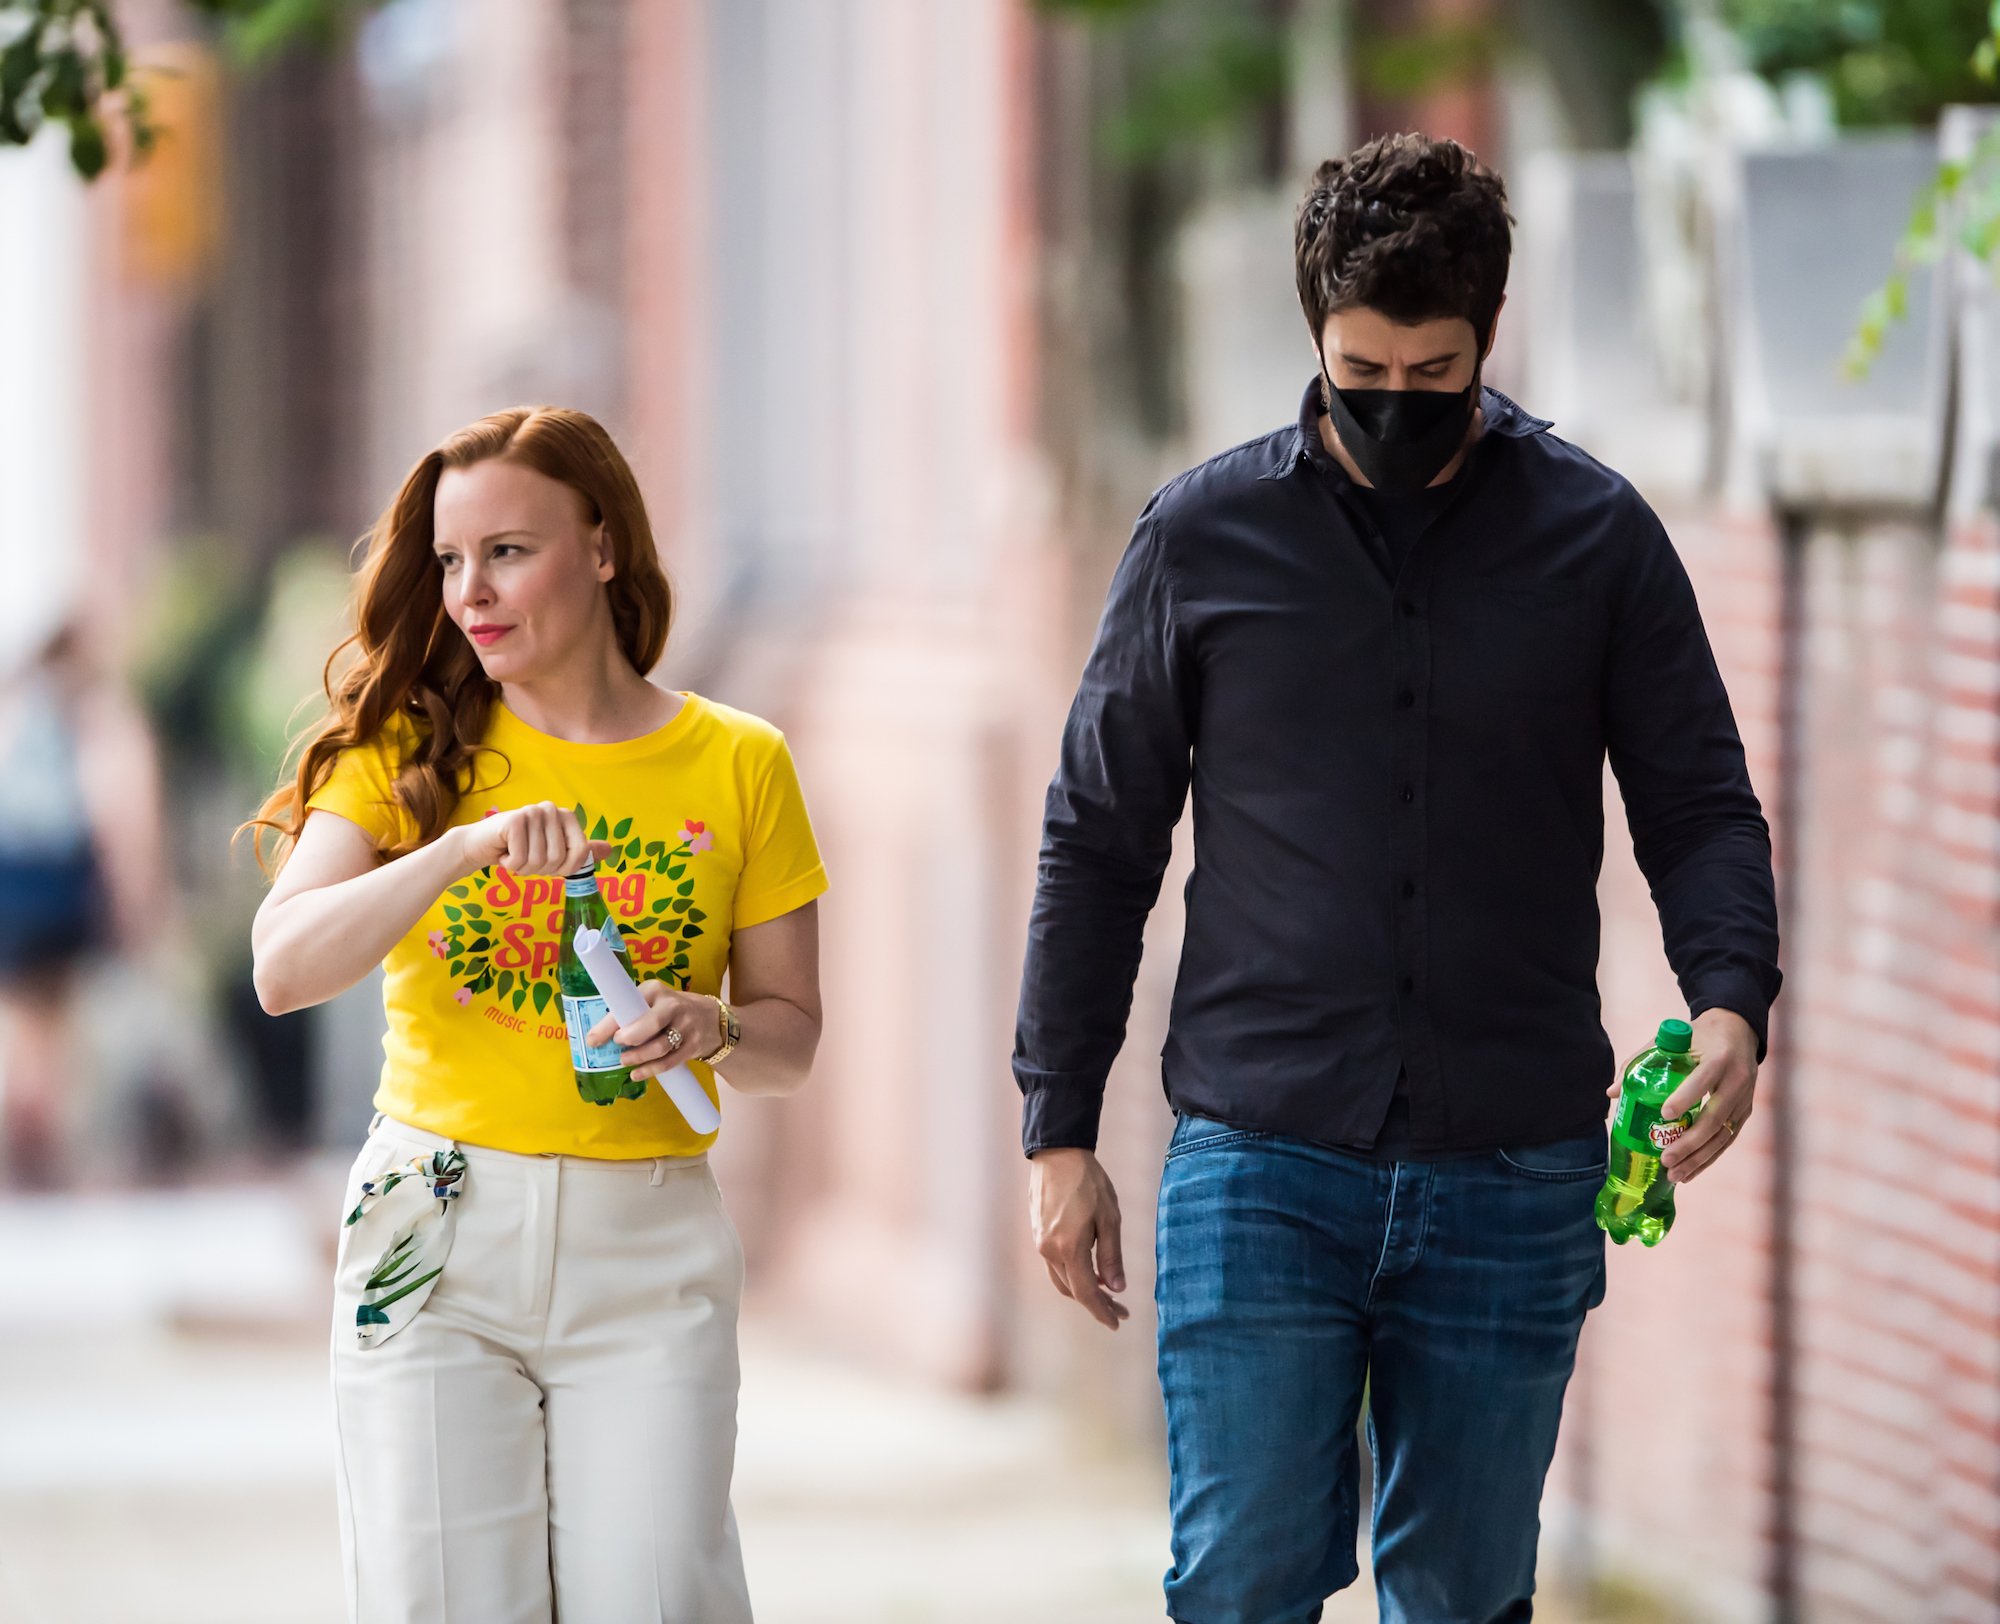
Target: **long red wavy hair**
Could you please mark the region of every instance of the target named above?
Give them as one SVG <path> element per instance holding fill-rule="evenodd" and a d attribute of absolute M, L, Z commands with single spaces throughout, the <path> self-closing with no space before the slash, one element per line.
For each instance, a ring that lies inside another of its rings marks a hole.
<path fill-rule="evenodd" d="M 498 690 L 443 607 L 442 568 L 433 551 L 434 496 L 442 473 L 496 458 L 533 469 L 579 492 L 590 524 L 605 524 L 616 570 L 605 586 L 619 647 L 640 675 L 651 673 L 665 648 L 673 612 L 672 588 L 660 563 L 644 502 L 629 465 L 601 424 L 581 411 L 552 407 L 515 407 L 489 415 L 452 434 L 417 463 L 372 529 L 355 589 L 353 632 L 328 658 L 323 681 L 331 709 L 323 721 L 299 741 L 296 766 L 236 834 L 254 831 L 259 865 L 272 876 L 282 867 L 304 824 L 308 800 L 328 779 L 342 750 L 376 740 L 393 715 L 409 714 L 419 741 L 394 778 L 394 795 L 417 829 L 414 838 L 387 850 L 391 858 L 426 845 L 451 825 Z M 335 681 L 333 670 L 350 647 L 360 651 Z"/>

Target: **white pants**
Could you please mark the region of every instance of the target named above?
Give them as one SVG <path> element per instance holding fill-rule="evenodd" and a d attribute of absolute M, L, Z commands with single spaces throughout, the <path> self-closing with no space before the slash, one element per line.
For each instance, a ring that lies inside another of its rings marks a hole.
<path fill-rule="evenodd" d="M 388 1238 L 365 1218 L 341 1232 L 336 1270 L 333 1358 L 342 1535 L 351 1620 L 365 1624 L 742 1624 L 752 1618 L 729 1491 L 735 1445 L 742 1251 L 705 1157 L 618 1162 L 563 1156 L 529 1156 L 458 1144 L 467 1164 L 445 1270 L 413 1319 L 376 1347 L 357 1346 L 354 1308 Z M 355 1206 L 364 1179 L 450 1141 L 379 1116 L 350 1176 L 341 1217 Z"/>

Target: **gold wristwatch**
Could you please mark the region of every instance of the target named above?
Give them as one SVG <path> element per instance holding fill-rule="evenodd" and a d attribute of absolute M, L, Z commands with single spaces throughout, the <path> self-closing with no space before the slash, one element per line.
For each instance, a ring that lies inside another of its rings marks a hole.
<path fill-rule="evenodd" d="M 705 1058 L 705 1063 L 714 1068 L 731 1053 L 741 1041 L 740 1019 L 725 1001 L 711 995 L 718 1011 L 723 1039 L 720 1047 Z"/>

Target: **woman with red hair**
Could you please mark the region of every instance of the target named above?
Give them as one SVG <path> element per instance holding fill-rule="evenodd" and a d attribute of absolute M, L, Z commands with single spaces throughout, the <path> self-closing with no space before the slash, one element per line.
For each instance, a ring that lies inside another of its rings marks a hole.
<path fill-rule="evenodd" d="M 275 881 L 254 925 L 255 985 L 268 1011 L 296 1010 L 334 997 L 383 963 L 388 1031 L 374 1127 L 350 1175 L 336 1265 L 333 1359 L 343 1545 L 355 1620 L 749 1620 L 750 1612 L 730 1498 L 743 1254 L 705 1159 L 710 1142 L 657 1086 L 596 1104 L 580 1095 L 571 1066 L 607 1052 L 641 1084 L 685 1060 L 713 1102 L 721 1063 L 738 1092 L 788 1095 L 806 1080 L 820 1030 L 816 902 L 826 879 L 784 736 L 760 719 L 647 680 L 665 645 L 673 602 L 633 473 L 603 428 L 582 412 L 527 407 L 493 414 L 451 436 L 418 463 L 375 528 L 357 590 L 353 661 L 328 682 L 331 713 L 249 828 L 275 833 Z M 606 1016 L 572 1032 L 557 975 L 565 885 L 588 889 L 593 868 L 649 1009 L 626 1028 Z"/>

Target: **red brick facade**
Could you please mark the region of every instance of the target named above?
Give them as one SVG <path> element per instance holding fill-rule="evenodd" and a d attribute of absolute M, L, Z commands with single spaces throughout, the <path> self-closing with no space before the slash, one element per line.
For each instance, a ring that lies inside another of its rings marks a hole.
<path fill-rule="evenodd" d="M 1668 513 L 1729 685 L 1786 878 L 1786 977 L 1757 1121 L 1744 1145 L 1682 1196 L 1680 1225 L 1658 1252 L 1615 1255 L 1608 1302 L 1588 1326 L 1549 1511 L 1598 1569 L 1624 1570 L 1719 1617 L 1758 1618 L 1789 1563 L 1801 1617 L 1901 1624 L 1971 1624 L 2000 1616 L 2000 913 L 2000 533 L 1988 517 L 1956 525 L 1945 543 L 1919 529 L 1875 524 L 1784 541 L 1768 524 Z M 1611 837 L 1603 885 L 1605 1022 L 1625 1049 L 1680 1004 L 1660 950 L 1657 920 L 1625 842 Z M 1774 1139 L 1783 1113 L 1792 1146 L 1789 1359 L 1778 1304 L 1782 1258 L 1774 1243 Z M 1791 682 L 1785 681 L 1784 548 L 1795 546 L 1800 632 Z M 1790 737 L 1795 777 L 1787 795 L 1779 753 Z M 1796 727 L 1780 728 L 1786 694 Z"/>

